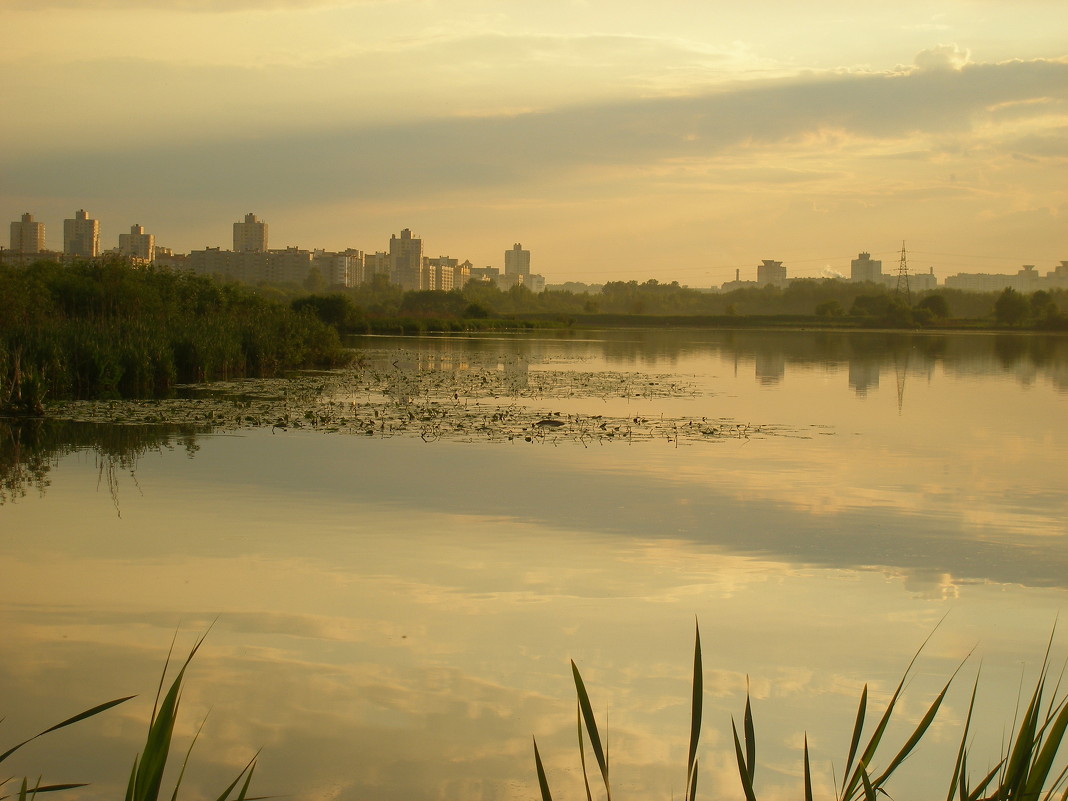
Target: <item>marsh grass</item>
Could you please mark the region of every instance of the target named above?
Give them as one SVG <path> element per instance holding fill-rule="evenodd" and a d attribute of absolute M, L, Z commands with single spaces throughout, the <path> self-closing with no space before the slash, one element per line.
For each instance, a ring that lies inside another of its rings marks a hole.
<path fill-rule="evenodd" d="M 1051 683 L 1050 651 L 1053 643 L 1052 635 L 1033 691 L 1022 715 L 1018 714 L 999 760 L 977 780 L 970 776 L 969 761 L 979 677 L 974 682 L 954 764 L 948 771 L 946 801 L 1068 801 L 1068 766 L 1057 758 L 1068 729 L 1068 698 L 1058 680 Z M 886 732 L 914 666 L 928 640 L 924 642 L 911 659 L 881 715 L 869 716 L 867 684 L 863 687 L 840 782 L 835 784 L 835 801 L 874 801 L 892 798 L 889 781 L 913 753 L 929 731 L 964 663 L 957 667 L 908 736 L 892 752 Z M 571 662 L 577 697 L 579 750 L 586 799 L 593 800 L 584 746 L 588 741 L 604 786 L 605 797 L 611 801 L 608 758 L 579 668 Z M 742 799 L 757 801 L 757 735 L 750 695 L 747 691 L 740 729 L 732 716 L 731 727 Z M 684 799 L 695 801 L 698 775 L 697 751 L 702 721 L 703 676 L 699 627 L 695 634 L 693 689 Z M 801 754 L 803 770 L 803 801 L 815 801 L 807 732 Z M 553 801 L 548 779 L 536 740 L 534 744 L 535 767 L 542 801 Z M 881 769 L 874 769 L 878 759 L 889 752 L 893 754 Z"/>
<path fill-rule="evenodd" d="M 172 738 L 178 714 L 186 671 L 207 634 L 198 638 L 168 685 L 167 678 L 175 646 L 172 642 L 158 686 L 144 746 L 134 759 L 125 794 L 125 801 L 157 801 L 161 796 L 176 801 L 195 745 L 200 733 L 199 728 L 183 757 L 171 792 L 163 792 L 164 775 L 173 755 Z M 25 746 L 48 734 L 88 719 L 119 705 L 136 696 L 125 696 L 94 706 L 52 726 L 0 753 L 0 763 Z M 0 800 L 16 798 L 20 801 L 28 801 L 40 794 L 85 787 L 86 783 L 42 783 L 42 779 L 23 778 L 13 795 L 0 794 Z M 241 770 L 234 779 L 217 797 L 217 801 L 258 801 L 264 797 L 253 797 L 248 794 L 257 759 L 257 753 Z M 13 778 L 0 778 L 0 793 L 12 782 Z"/>
<path fill-rule="evenodd" d="M 61 265 L 41 262 L 22 269 L 0 265 L 0 293 L 5 305 L 0 314 L 0 409 L 9 414 L 40 414 L 45 400 L 67 398 L 152 397 L 169 394 L 177 383 L 274 374 L 287 369 L 342 364 L 348 359 L 336 331 L 314 316 L 259 297 L 249 290 L 191 274 L 108 263 Z"/>

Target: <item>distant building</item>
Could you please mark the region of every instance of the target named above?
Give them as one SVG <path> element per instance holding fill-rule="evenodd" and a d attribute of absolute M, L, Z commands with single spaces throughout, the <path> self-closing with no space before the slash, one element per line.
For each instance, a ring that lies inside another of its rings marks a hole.
<path fill-rule="evenodd" d="M 129 259 L 149 263 L 153 262 L 155 258 L 155 248 L 154 235 L 145 233 L 141 225 L 136 224 L 132 226 L 129 234 L 120 234 L 118 252 L 123 256 Z"/>
<path fill-rule="evenodd" d="M 522 248 L 520 243 L 515 243 L 512 249 L 505 251 L 505 275 L 530 275 L 530 251 Z"/>
<path fill-rule="evenodd" d="M 449 291 L 457 287 L 455 280 L 455 273 L 459 265 L 458 259 L 445 256 L 434 257 L 424 257 L 423 267 L 427 275 L 426 281 L 428 289 L 434 290 Z"/>
<path fill-rule="evenodd" d="M 360 250 L 349 248 L 342 252 L 331 252 L 323 250 L 315 250 L 313 254 L 313 267 L 318 269 L 327 286 L 338 286 L 351 287 L 363 282 L 364 264 L 364 254 Z"/>
<path fill-rule="evenodd" d="M 470 267 L 470 276 L 471 280 L 487 282 L 495 282 L 500 276 L 500 269 L 490 266 L 484 267 Z"/>
<path fill-rule="evenodd" d="M 71 257 L 86 258 L 96 258 L 99 254 L 99 221 L 95 219 L 90 219 L 85 210 L 78 210 L 74 218 L 64 220 L 64 254 Z"/>
<path fill-rule="evenodd" d="M 866 252 L 859 253 L 858 258 L 851 261 L 850 282 L 864 282 L 883 283 L 882 260 L 872 260 L 870 254 Z"/>
<path fill-rule="evenodd" d="M 740 278 L 740 269 L 736 269 L 736 278 L 732 281 L 724 282 L 718 291 L 725 292 L 729 292 L 745 288 L 754 288 L 759 285 L 753 281 L 742 281 Z"/>
<path fill-rule="evenodd" d="M 250 252 L 263 253 L 268 250 L 268 226 L 266 222 L 258 220 L 254 213 L 247 213 L 243 222 L 234 222 L 233 227 L 233 252 Z"/>
<path fill-rule="evenodd" d="M 389 254 L 390 262 L 390 280 L 406 291 L 428 289 L 428 275 L 423 269 L 423 248 L 421 239 L 413 237 L 410 229 L 404 228 L 399 236 L 391 235 Z"/>
<path fill-rule="evenodd" d="M 1025 265 L 1014 275 L 1005 274 L 963 273 L 946 277 L 945 287 L 966 291 L 987 293 L 992 292 L 1001 292 L 1008 287 L 1022 293 L 1030 293 L 1043 289 L 1061 288 L 1068 287 L 1068 262 L 1062 261 L 1058 267 L 1042 276 L 1033 265 Z"/>
<path fill-rule="evenodd" d="M 37 254 L 45 251 L 45 227 L 43 223 L 34 221 L 31 213 L 24 213 L 19 221 L 15 221 L 10 224 L 10 249 L 18 255 Z"/>
<path fill-rule="evenodd" d="M 787 281 L 787 271 L 782 262 L 764 259 L 757 269 L 757 284 L 760 286 L 772 285 L 781 287 L 786 285 Z"/>
<path fill-rule="evenodd" d="M 390 276 L 390 258 L 388 253 L 380 251 L 373 253 L 364 253 L 364 264 L 363 279 L 358 283 L 369 283 L 373 282 L 376 276 L 383 275 L 388 280 Z"/>

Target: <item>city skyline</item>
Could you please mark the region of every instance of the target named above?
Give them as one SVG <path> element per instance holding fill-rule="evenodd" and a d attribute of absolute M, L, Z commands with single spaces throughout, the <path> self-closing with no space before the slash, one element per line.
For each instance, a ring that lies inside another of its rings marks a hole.
<path fill-rule="evenodd" d="M 1068 154 L 1063 145 L 1068 124 L 1068 13 L 1063 4 L 1031 0 L 1010 6 L 979 0 L 907 1 L 882 9 L 829 0 L 799 8 L 764 1 L 729 10 L 683 0 L 666 9 L 640 4 L 547 0 L 532 7 L 481 0 L 429 5 L 411 0 L 172 0 L 145 6 L 128 0 L 13 0 L 0 13 L 6 29 L 20 32 L 5 50 L 7 123 L 0 133 L 0 197 L 13 214 L 31 210 L 39 220 L 58 221 L 84 206 L 102 221 L 101 240 L 108 247 L 135 222 L 178 253 L 226 243 L 234 211 L 250 208 L 280 228 L 273 237 L 281 246 L 378 249 L 381 235 L 411 225 L 436 252 L 499 265 L 502 242 L 531 242 L 552 281 L 663 280 L 698 286 L 718 285 L 765 258 L 784 262 L 794 277 L 843 272 L 859 251 L 890 262 L 905 238 L 919 272 L 1004 271 L 1024 264 L 1055 265 L 1068 251 Z"/>
<path fill-rule="evenodd" d="M 527 276 L 535 281 L 536 292 L 548 284 L 568 284 L 569 279 L 546 281 L 542 274 L 530 275 L 531 252 L 518 243 L 503 251 L 501 262 L 480 267 L 464 256 L 440 254 L 434 258 L 424 251 L 423 240 L 407 228 L 391 235 L 384 251 L 350 245 L 335 252 L 313 245 L 306 248 L 293 245 L 270 247 L 268 236 L 269 223 L 250 211 L 232 223 L 232 250 L 221 245 L 208 245 L 185 254 L 155 243 L 155 235 L 139 224 L 131 225 L 129 233 L 118 234 L 118 246 L 110 248 L 100 241 L 100 221 L 81 208 L 72 217 L 63 220 L 64 241 L 61 250 L 47 248 L 46 224 L 27 211 L 10 223 L 10 245 L 5 252 L 18 256 L 21 263 L 34 254 L 91 257 L 111 254 L 200 272 L 225 274 L 245 280 L 248 266 L 236 272 L 217 260 L 227 254 L 271 253 L 298 261 L 289 267 L 300 272 L 314 265 L 352 275 L 336 282 L 351 285 L 363 283 L 373 274 L 387 272 L 392 280 L 405 288 L 441 288 L 439 279 L 418 278 L 426 269 L 463 267 L 464 273 L 503 283 L 502 288 L 511 287 L 510 276 Z M 908 266 L 906 272 L 923 289 L 934 289 L 940 284 L 982 292 L 999 290 L 1007 285 L 1025 292 L 1041 288 L 1063 288 L 1068 274 L 1068 259 L 1053 265 L 1012 265 L 1008 274 L 994 270 L 963 270 L 956 274 L 936 276 L 934 266 L 924 271 Z M 898 268 L 884 273 L 882 260 L 871 260 L 871 253 L 862 250 L 848 265 L 829 265 L 817 276 L 794 272 L 781 261 L 762 259 L 760 264 L 734 268 L 734 279 L 706 287 L 726 291 L 749 286 L 784 285 L 795 279 L 824 278 L 881 283 L 897 281 Z M 70 238 L 74 229 L 83 229 L 94 239 L 90 254 L 78 240 Z M 325 257 L 354 261 L 327 268 Z M 908 258 L 902 241 L 901 258 Z M 6 250 L 0 245 L 0 260 Z M 607 277 L 608 281 L 626 279 Z"/>

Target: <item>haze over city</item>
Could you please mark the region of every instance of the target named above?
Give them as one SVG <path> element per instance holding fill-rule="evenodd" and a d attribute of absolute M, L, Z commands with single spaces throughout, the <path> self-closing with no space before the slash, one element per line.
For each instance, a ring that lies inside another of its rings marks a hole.
<path fill-rule="evenodd" d="M 1012 270 L 1025 262 L 1049 269 L 1068 254 L 1068 43 L 1068 8 L 1062 3 L 1027 0 L 1012 5 L 979 0 L 870 5 L 830 1 L 804 6 L 759 1 L 740 8 L 685 1 L 666 4 L 554 1 L 525 4 L 486 1 L 177 0 L 149 4 L 125 0 L 9 0 L 3 6 L 6 120 L 0 132 L 0 196 L 9 216 L 31 210 L 37 218 L 56 222 L 85 207 L 106 223 L 100 235 L 108 247 L 137 222 L 177 252 L 227 244 L 234 215 L 252 208 L 272 223 L 272 241 L 279 247 L 383 249 L 390 233 L 411 226 L 438 253 L 500 265 L 502 244 L 521 241 L 537 255 L 538 267 L 552 282 L 658 278 L 698 286 L 718 285 L 763 259 L 783 260 L 794 277 L 840 271 L 862 250 L 890 262 L 907 239 L 913 268 L 940 273 Z"/>

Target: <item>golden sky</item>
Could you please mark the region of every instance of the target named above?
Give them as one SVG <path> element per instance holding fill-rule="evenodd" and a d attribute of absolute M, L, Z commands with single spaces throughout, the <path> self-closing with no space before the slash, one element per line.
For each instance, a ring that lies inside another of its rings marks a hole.
<path fill-rule="evenodd" d="M 878 4 L 823 0 L 815 3 L 581 0 L 4 0 L 0 8 L 5 119 L 0 129 L 0 193 L 10 221 L 27 211 L 46 224 L 48 247 L 61 248 L 62 220 L 81 207 L 100 220 L 104 248 L 136 222 L 176 251 L 231 245 L 231 224 L 250 210 L 269 223 L 271 247 L 387 250 L 389 235 L 407 227 L 424 240 L 425 252 L 503 267 L 503 252 L 518 241 L 532 251 L 532 269 L 553 282 L 657 279 L 702 287 L 754 276 L 760 259 L 782 260 L 792 276 L 849 273 L 849 260 L 864 249 L 893 269 L 905 239 L 914 271 L 933 269 L 940 280 L 958 272 L 1014 272 L 1027 262 L 1044 273 L 1068 256 L 1068 4 L 1046 1 L 947 0 Z"/>

